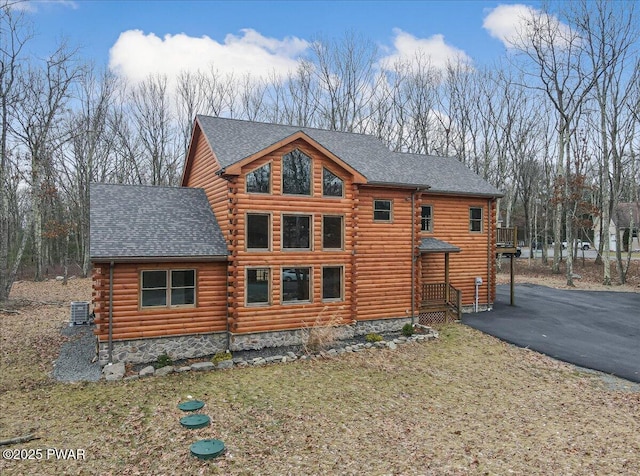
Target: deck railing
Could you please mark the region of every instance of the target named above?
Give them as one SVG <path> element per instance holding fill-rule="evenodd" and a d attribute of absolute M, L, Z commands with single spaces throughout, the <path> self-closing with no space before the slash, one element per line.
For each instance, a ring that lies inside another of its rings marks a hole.
<path fill-rule="evenodd" d="M 426 283 L 422 285 L 421 302 L 421 312 L 433 312 L 441 311 L 454 318 L 459 320 L 461 317 L 461 291 L 457 289 L 450 284 L 444 283 Z"/>
<path fill-rule="evenodd" d="M 496 230 L 496 246 L 503 248 L 515 248 L 517 245 L 517 227 L 497 227 Z"/>

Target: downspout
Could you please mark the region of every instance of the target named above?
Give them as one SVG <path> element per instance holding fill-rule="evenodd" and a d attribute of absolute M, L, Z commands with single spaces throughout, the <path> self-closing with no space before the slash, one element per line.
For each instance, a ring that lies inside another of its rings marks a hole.
<path fill-rule="evenodd" d="M 111 261 L 109 267 L 109 296 L 108 335 L 108 354 L 109 358 L 108 362 L 110 365 L 113 361 L 112 355 L 113 351 L 113 279 L 114 261 Z"/>
<path fill-rule="evenodd" d="M 491 244 L 494 231 L 492 228 L 493 219 L 492 221 L 492 203 L 494 199 L 492 198 L 487 200 L 488 208 L 488 220 L 487 247 L 488 251 L 487 270 L 487 310 L 491 310 L 491 279 L 492 259 L 494 259 L 492 252 L 492 248 Z"/>
<path fill-rule="evenodd" d="M 415 251 L 415 194 L 421 190 L 419 189 L 414 190 L 416 191 L 412 191 L 411 198 L 411 287 L 410 285 L 411 293 L 411 321 L 412 327 L 415 323 L 415 285 L 416 281 L 415 276 L 415 264 L 416 260 Z"/>

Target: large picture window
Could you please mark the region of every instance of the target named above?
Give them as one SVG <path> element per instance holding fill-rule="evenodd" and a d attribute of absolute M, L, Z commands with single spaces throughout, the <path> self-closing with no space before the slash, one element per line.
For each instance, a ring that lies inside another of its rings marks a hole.
<path fill-rule="evenodd" d="M 323 227 L 322 231 L 323 243 L 323 249 L 343 249 L 343 216 L 323 216 Z"/>
<path fill-rule="evenodd" d="M 184 306 L 191 306 L 195 305 L 195 270 L 149 270 L 141 272 L 141 307 L 161 307 Z"/>
<path fill-rule="evenodd" d="M 282 194 L 307 195 L 311 195 L 311 179 L 312 163 L 310 158 L 298 149 L 296 149 L 282 157 Z"/>
<path fill-rule="evenodd" d="M 271 283 L 270 279 L 271 275 L 269 268 L 253 268 L 247 269 L 246 282 L 246 300 L 247 304 L 270 304 L 271 292 Z"/>
<path fill-rule="evenodd" d="M 310 301 L 310 274 L 311 268 L 307 267 L 297 267 L 295 268 L 287 268 L 282 270 L 282 279 L 281 283 L 282 293 L 282 302 L 306 302 Z"/>
<path fill-rule="evenodd" d="M 433 232 L 432 223 L 432 205 L 421 206 L 421 230 L 424 232 Z"/>
<path fill-rule="evenodd" d="M 249 193 L 270 193 L 271 189 L 271 164 L 269 163 L 246 174 L 246 191 Z"/>
<path fill-rule="evenodd" d="M 469 230 L 472 232 L 482 232 L 483 212 L 483 208 L 479 207 L 470 207 L 469 212 L 469 216 L 470 220 L 469 225 Z"/>
<path fill-rule="evenodd" d="M 249 250 L 268 250 L 270 247 L 270 214 L 260 214 L 248 213 L 246 216 L 246 248 Z"/>
<path fill-rule="evenodd" d="M 283 215 L 282 220 L 282 248 L 292 250 L 307 250 L 311 249 L 311 216 L 307 215 Z"/>
<path fill-rule="evenodd" d="M 374 221 L 388 222 L 392 221 L 392 200 L 374 200 Z"/>
<path fill-rule="evenodd" d="M 328 266 L 322 268 L 322 300 L 343 300 L 343 267 L 339 266 Z"/>
<path fill-rule="evenodd" d="M 323 196 L 328 197 L 343 197 L 344 193 L 343 191 L 344 187 L 344 183 L 342 179 L 341 179 L 326 168 L 323 168 Z"/>

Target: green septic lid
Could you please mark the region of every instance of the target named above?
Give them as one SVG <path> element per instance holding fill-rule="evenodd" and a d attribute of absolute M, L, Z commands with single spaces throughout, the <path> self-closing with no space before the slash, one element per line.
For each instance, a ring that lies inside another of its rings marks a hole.
<path fill-rule="evenodd" d="M 187 412 L 188 411 L 195 411 L 200 409 L 204 407 L 204 402 L 197 400 L 192 400 L 184 402 L 183 402 L 178 405 L 178 408 L 183 411 Z"/>
<path fill-rule="evenodd" d="M 209 425 L 211 419 L 207 415 L 199 414 L 192 415 L 186 416 L 180 419 L 180 423 L 185 427 L 192 429 L 196 429 L 203 428 Z"/>
<path fill-rule="evenodd" d="M 213 439 L 205 439 L 197 441 L 190 446 L 190 450 L 192 455 L 197 457 L 201 459 L 212 459 L 218 456 L 224 452 L 225 448 L 224 444 L 221 440 Z"/>

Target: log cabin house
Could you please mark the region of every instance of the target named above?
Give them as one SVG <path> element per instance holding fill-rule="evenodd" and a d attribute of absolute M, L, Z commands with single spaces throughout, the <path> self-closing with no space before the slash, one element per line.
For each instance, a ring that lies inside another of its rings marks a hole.
<path fill-rule="evenodd" d="M 91 255 L 94 266 L 93 299 L 100 362 L 149 362 L 166 353 L 174 359 L 196 357 L 223 351 L 301 344 L 310 325 L 329 322 L 340 324 L 345 336 L 398 330 L 405 324 L 457 318 L 461 312 L 491 309 L 495 297 L 496 201 L 502 194 L 456 159 L 392 152 L 378 139 L 366 135 L 203 116 L 196 119 L 180 187 L 93 184 L 91 190 Z"/>

